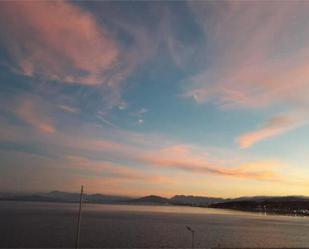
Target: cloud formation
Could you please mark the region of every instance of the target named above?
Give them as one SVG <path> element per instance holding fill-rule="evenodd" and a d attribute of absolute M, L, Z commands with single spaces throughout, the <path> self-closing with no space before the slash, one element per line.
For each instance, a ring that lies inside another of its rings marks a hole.
<path fill-rule="evenodd" d="M 274 2 L 270 3 L 250 2 L 230 2 L 220 3 L 189 2 L 192 11 L 195 15 L 209 45 L 205 45 L 201 52 L 208 56 L 209 62 L 205 68 L 188 79 L 189 86 L 184 94 L 185 97 L 191 98 L 199 104 L 207 102 L 224 109 L 261 109 L 272 108 L 295 112 L 303 111 L 309 107 L 308 95 L 309 91 L 309 33 L 306 28 L 309 24 L 308 13 L 309 4 L 305 2 L 286 2 L 279 5 Z M 271 120 L 266 126 L 257 131 L 243 135 L 239 140 L 241 147 L 245 148 L 251 146 L 257 141 L 279 135 L 298 126 L 291 124 L 273 125 Z"/>
<path fill-rule="evenodd" d="M 263 165 L 267 162 L 261 161 L 256 163 L 256 168 L 251 167 L 246 170 L 245 163 L 241 163 L 230 165 L 227 161 L 217 160 L 215 155 L 213 155 L 203 148 L 193 146 L 185 144 L 178 144 L 172 141 L 166 143 L 170 145 L 163 146 L 163 141 L 156 136 L 146 135 L 139 134 L 138 138 L 134 133 L 123 131 L 117 134 L 116 130 L 109 130 L 106 135 L 113 133 L 112 138 L 108 138 L 98 130 L 84 130 L 80 127 L 77 131 L 73 130 L 65 132 L 58 130 L 53 130 L 53 134 L 47 138 L 29 133 L 25 134 L 24 129 L 11 127 L 9 128 L 2 125 L 0 128 L 0 142 L 30 143 L 38 145 L 41 150 L 47 146 L 48 150 L 54 150 L 57 154 L 65 152 L 72 155 L 87 154 L 92 156 L 108 158 L 115 162 L 128 162 L 135 164 L 163 170 L 168 169 L 196 174 L 214 175 L 218 176 L 266 181 L 276 181 L 280 178 L 280 174 L 271 167 L 260 167 L 259 164 Z M 50 131 L 42 128 L 41 122 L 33 122 L 29 117 L 33 117 L 31 113 L 25 120 L 43 132 Z M 157 139 L 162 143 L 155 144 Z"/>
<path fill-rule="evenodd" d="M 88 12 L 80 8 L 75 4 L 63 1 L 43 1 L 35 2 L 29 1 L 21 2 L 14 1 L 12 2 L 1 2 L 0 6 L 1 24 L 2 33 L 1 42 L 6 46 L 9 56 L 14 68 L 21 73 L 27 76 L 36 76 L 45 78 L 49 80 L 54 80 L 69 83 L 74 83 L 90 85 L 96 85 L 107 82 L 106 78 L 109 71 L 113 69 L 119 53 L 116 43 L 105 28 L 97 23 L 94 17 Z"/>
<path fill-rule="evenodd" d="M 240 136 L 237 140 L 238 143 L 241 148 L 247 148 L 262 140 L 278 135 L 282 134 L 292 129 L 301 125 L 305 122 L 304 120 L 296 119 L 292 117 L 286 116 L 277 116 L 272 118 L 267 122 L 263 125 L 263 127 L 255 131 L 249 132 L 244 134 Z"/>
<path fill-rule="evenodd" d="M 13 165 L 16 172 L 20 169 L 26 154 L 32 154 L 25 163 L 31 170 L 32 164 L 46 178 L 56 169 L 54 182 L 64 179 L 77 186 L 83 181 L 94 189 L 109 184 L 109 191 L 161 191 L 171 187 L 182 186 L 181 191 L 195 192 L 195 187 L 204 185 L 199 191 L 210 187 L 224 191 L 224 187 L 216 186 L 217 178 L 238 185 L 241 193 L 247 193 L 257 186 L 284 188 L 286 183 L 300 186 L 303 182 L 296 173 L 294 181 L 287 179 L 282 160 L 273 160 L 270 152 L 265 156 L 237 148 L 248 148 L 261 141 L 277 136 L 308 123 L 309 93 L 309 31 L 308 4 L 304 2 L 265 3 L 253 2 L 182 2 L 178 4 L 130 4 L 109 2 L 95 3 L 85 3 L 58 1 L 43 2 L 0 2 L 0 60 L 1 79 L 2 84 L 0 114 L 0 153 L 8 158 L 7 165 Z M 185 83 L 185 96 L 200 104 L 205 103 L 207 121 L 203 108 L 184 105 L 186 101 L 178 95 L 181 83 Z M 239 130 L 254 122 L 255 118 L 266 120 L 262 125 L 257 124 L 255 129 Z M 236 148 L 225 149 L 234 136 L 239 136 L 236 140 Z M 247 112 L 242 109 L 249 109 L 257 114 L 252 120 L 247 119 Z M 294 171 L 300 160 L 286 170 Z M 27 174 L 27 180 L 38 181 L 32 176 Z M 11 155 L 19 154 L 19 159 L 15 161 Z M 233 123 L 224 124 L 230 117 Z M 17 183 L 15 172 L 11 173 Z M 200 145 L 192 145 L 192 140 Z M 209 104 L 220 108 L 213 109 Z"/>
<path fill-rule="evenodd" d="M 245 163 L 231 167 L 225 167 L 212 161 L 210 156 L 200 155 L 195 153 L 190 146 L 182 145 L 173 145 L 173 146 L 165 148 L 152 152 L 146 152 L 136 157 L 136 160 L 150 165 L 171 168 L 193 173 L 216 175 L 220 176 L 241 178 L 248 179 L 272 181 L 277 181 L 281 178 L 280 174 L 273 170 L 273 169 L 278 167 L 278 162 L 273 163 L 273 162 L 262 161 L 253 163 Z M 265 163 L 268 167 L 264 167 Z M 246 167 L 246 165 L 250 165 L 250 167 Z"/>
<path fill-rule="evenodd" d="M 55 132 L 55 128 L 52 121 L 51 117 L 50 117 L 44 113 L 46 111 L 42 109 L 41 103 L 30 98 L 23 98 L 20 102 L 18 107 L 17 108 L 16 112 L 19 118 L 21 119 L 29 125 L 39 130 L 40 132 L 50 134 Z"/>
<path fill-rule="evenodd" d="M 58 105 L 58 108 L 65 112 L 71 113 L 75 113 L 75 114 L 80 112 L 80 110 L 76 108 L 66 105 Z"/>
<path fill-rule="evenodd" d="M 218 57 L 202 71 L 191 79 L 194 88 L 185 93 L 187 97 L 192 97 L 198 102 L 214 101 L 218 105 L 228 108 L 235 107 L 249 108 L 254 107 L 265 107 L 273 104 L 304 101 L 308 102 L 306 96 L 309 90 L 307 83 L 308 79 L 309 45 L 308 41 L 309 35 L 305 28 L 308 24 L 308 2 L 287 2 L 280 5 L 273 3 L 268 4 L 253 2 L 226 2 L 226 4 L 211 4 L 200 2 L 193 2 L 189 4 L 196 15 L 205 34 L 210 40 L 210 47 L 213 51 L 210 56 Z M 210 8 L 216 13 L 211 17 L 206 14 Z"/>
<path fill-rule="evenodd" d="M 143 194 L 153 190 L 158 193 L 169 186 L 169 193 L 179 193 L 179 188 L 191 192 L 193 188 L 185 185 L 188 180 L 195 181 L 196 186 L 203 187 L 212 177 L 229 182 L 233 181 L 239 184 L 249 181 L 254 185 L 275 184 L 282 186 L 292 183 L 294 187 L 303 186 L 305 181 L 298 181 L 299 176 L 295 175 L 292 181 L 287 178 L 283 170 L 285 166 L 279 160 L 239 158 L 239 154 L 235 160 L 230 156 L 218 155 L 213 151 L 207 148 L 174 141 L 170 139 L 164 139 L 162 135 L 134 133 L 128 131 L 94 127 L 95 126 L 77 126 L 65 131 L 61 130 L 61 125 L 46 137 L 39 126 L 32 125 L 38 129 L 32 130 L 9 123 L 5 125 L 7 121 L 2 120 L 0 127 L 0 144 L 16 144 L 20 146 L 31 145 L 30 149 L 32 154 L 47 157 L 51 164 L 51 171 L 55 166 L 59 172 L 63 172 L 62 178 L 69 177 L 69 182 L 76 186 L 81 183 L 86 183 L 94 191 L 105 184 L 111 183 L 108 191 L 112 193 L 129 191 L 122 186 L 129 184 L 134 185 L 129 190 L 131 194 L 139 192 L 139 186 L 143 186 Z M 288 125 L 293 122 L 281 116 L 272 120 L 270 125 L 275 127 L 284 124 Z M 36 167 L 44 167 L 49 164 L 45 163 Z M 30 153 L 27 148 L 25 153 Z"/>

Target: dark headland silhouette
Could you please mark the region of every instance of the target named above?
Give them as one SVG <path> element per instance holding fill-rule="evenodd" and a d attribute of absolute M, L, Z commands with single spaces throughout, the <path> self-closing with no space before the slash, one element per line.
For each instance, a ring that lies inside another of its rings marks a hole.
<path fill-rule="evenodd" d="M 309 197 L 301 196 L 285 196 L 281 197 L 271 196 L 258 196 L 250 197 L 228 198 L 220 198 L 186 195 L 176 195 L 171 198 L 167 198 L 155 195 L 151 195 L 139 198 L 116 195 L 94 194 L 84 194 L 84 201 L 88 203 L 109 204 L 143 205 L 177 205 L 197 207 L 202 207 L 226 209 L 245 211 L 261 212 L 266 213 L 297 215 L 309 216 Z M 59 202 L 70 203 L 79 202 L 79 193 L 73 193 L 57 191 L 52 191 L 47 193 L 20 194 L 8 193 L 0 193 L 0 201 L 30 201 L 53 202 Z"/>

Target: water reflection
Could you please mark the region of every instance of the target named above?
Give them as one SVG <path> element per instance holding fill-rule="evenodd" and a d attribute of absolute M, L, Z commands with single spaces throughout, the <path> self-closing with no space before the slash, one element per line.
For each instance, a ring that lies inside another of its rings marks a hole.
<path fill-rule="evenodd" d="M 109 205 L 85 204 L 82 220 L 80 243 L 81 247 L 99 247 L 126 248 L 137 247 L 142 248 L 191 247 L 192 236 L 185 227 L 189 225 L 195 232 L 195 247 L 202 247 L 258 247 L 309 247 L 309 222 L 308 218 L 280 216 L 274 216 L 245 212 L 178 206 L 147 206 Z M 2 202 L 0 206 L 0 218 L 1 222 L 0 231 L 0 247 L 74 247 L 74 240 L 77 208 L 77 204 Z"/>

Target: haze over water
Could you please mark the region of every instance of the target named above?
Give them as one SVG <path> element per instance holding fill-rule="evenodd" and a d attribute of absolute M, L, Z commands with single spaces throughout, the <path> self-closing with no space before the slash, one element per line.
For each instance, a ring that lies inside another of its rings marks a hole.
<path fill-rule="evenodd" d="M 191 233 L 184 227 L 189 226 L 196 231 L 195 247 L 309 247 L 309 219 L 305 217 L 275 216 L 266 216 L 253 213 L 190 207 L 168 206 L 146 206 L 87 204 L 84 207 L 82 216 L 80 246 L 84 247 L 141 248 L 191 247 Z M 0 231 L 0 247 L 74 247 L 75 233 L 77 218 L 77 204 L 26 202 L 6 202 L 2 201 L 0 207 L 0 218 L 1 222 Z"/>

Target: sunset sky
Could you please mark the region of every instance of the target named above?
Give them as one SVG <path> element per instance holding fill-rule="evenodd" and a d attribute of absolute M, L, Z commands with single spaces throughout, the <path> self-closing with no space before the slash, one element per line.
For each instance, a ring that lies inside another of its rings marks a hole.
<path fill-rule="evenodd" d="M 153 194 L 169 197 L 178 194 L 229 197 L 248 195 L 309 195 L 309 1 L 245 1 L 131 2 L 103 2 L 23 1 L 18 2 L 0 1 L 0 191 L 35 192 L 57 190 L 77 192 L 83 183 L 86 192 L 138 196 Z"/>

